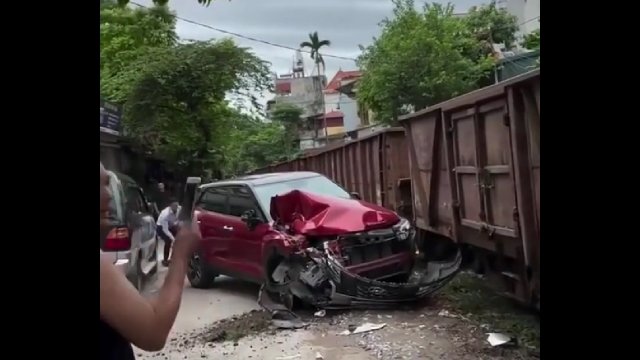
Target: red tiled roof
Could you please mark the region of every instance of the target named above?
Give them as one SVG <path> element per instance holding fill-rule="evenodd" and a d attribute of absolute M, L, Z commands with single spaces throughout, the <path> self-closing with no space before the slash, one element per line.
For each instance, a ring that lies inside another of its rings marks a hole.
<path fill-rule="evenodd" d="M 353 71 L 345 71 L 339 70 L 333 78 L 325 88 L 325 93 L 335 93 L 340 86 L 342 80 L 345 80 L 358 77 L 362 75 L 361 71 L 357 70 Z"/>

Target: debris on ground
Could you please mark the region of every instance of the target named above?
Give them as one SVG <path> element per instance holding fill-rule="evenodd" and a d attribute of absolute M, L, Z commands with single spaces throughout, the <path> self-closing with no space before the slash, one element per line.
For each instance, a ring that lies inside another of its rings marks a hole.
<path fill-rule="evenodd" d="M 277 328 L 282 329 L 299 329 L 304 327 L 308 325 L 303 322 L 301 318 L 294 313 L 288 310 L 277 310 L 272 312 L 272 317 L 271 321 L 273 325 Z"/>
<path fill-rule="evenodd" d="M 204 332 L 202 338 L 208 343 L 215 342 L 236 341 L 245 336 L 262 332 L 268 330 L 270 323 L 270 314 L 264 311 L 254 310 L 239 316 L 235 316 L 231 318 L 221 320 L 210 325 Z"/>
<path fill-rule="evenodd" d="M 442 309 L 438 314 L 438 316 L 450 318 L 462 319 L 463 320 L 468 321 L 470 320 L 466 317 L 461 315 L 454 314 L 445 309 Z"/>
<path fill-rule="evenodd" d="M 471 323 L 475 324 L 486 333 L 492 332 L 508 334 L 517 340 L 519 346 L 537 352 L 540 347 L 540 329 L 539 314 L 523 309 L 509 299 L 502 296 L 491 287 L 489 283 L 463 272 L 458 274 L 435 298 L 435 303 L 447 308 L 450 313 L 466 314 Z"/>
<path fill-rule="evenodd" d="M 324 359 L 321 353 L 317 352 L 316 353 L 315 359 L 318 360 L 322 360 Z"/>
<path fill-rule="evenodd" d="M 487 340 L 493 348 L 494 347 L 499 346 L 510 343 L 512 339 L 508 336 L 504 334 L 498 333 L 487 333 L 488 337 Z"/>
<path fill-rule="evenodd" d="M 352 326 L 354 325 L 349 326 L 349 329 L 342 332 L 338 335 L 349 335 L 363 333 L 378 330 L 384 328 L 386 325 L 386 323 L 379 324 L 367 323 L 366 323 L 359 326 Z"/>
<path fill-rule="evenodd" d="M 326 310 L 322 309 L 323 310 L 316 311 L 314 314 L 315 317 L 319 317 L 321 318 L 326 316 Z"/>
<path fill-rule="evenodd" d="M 290 360 L 302 358 L 300 354 L 295 354 L 297 355 L 285 356 L 277 357 L 276 360 Z"/>

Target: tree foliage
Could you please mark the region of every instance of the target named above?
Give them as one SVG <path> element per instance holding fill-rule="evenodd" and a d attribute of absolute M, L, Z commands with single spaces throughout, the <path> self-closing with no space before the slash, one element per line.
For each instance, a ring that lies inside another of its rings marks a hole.
<path fill-rule="evenodd" d="M 229 133 L 229 140 L 224 149 L 224 163 L 223 176 L 227 177 L 244 174 L 252 170 L 277 162 L 293 159 L 299 152 L 295 137 L 289 132 L 284 124 L 279 121 L 274 121 L 270 123 L 261 121 L 245 115 L 240 115 L 233 124 L 233 128 Z"/>
<path fill-rule="evenodd" d="M 365 71 L 359 85 L 358 98 L 369 106 L 382 121 L 392 122 L 401 114 L 411 109 L 420 109 L 474 89 L 479 80 L 485 77 L 493 64 L 493 60 L 483 52 L 481 45 L 465 20 L 453 15 L 453 5 L 427 4 L 420 10 L 416 10 L 413 0 L 394 0 L 393 18 L 384 20 L 381 24 L 382 32 L 379 38 L 375 38 L 373 44 L 366 48 L 361 47 L 363 53 L 358 59 L 359 66 Z"/>
<path fill-rule="evenodd" d="M 125 103 L 125 126 L 129 133 L 140 145 L 165 159 L 182 166 L 189 166 L 195 171 L 216 166 L 220 160 L 220 148 L 224 146 L 229 120 L 236 114 L 229 106 L 228 99 L 250 99 L 255 107 L 260 107 L 251 91 L 260 92 L 270 87 L 270 75 L 267 65 L 247 49 L 237 47 L 232 40 L 224 39 L 219 41 L 182 44 L 167 48 L 157 48 L 149 51 L 103 85 L 103 89 L 114 98 Z"/>
<path fill-rule="evenodd" d="M 498 8 L 495 0 L 492 0 L 489 4 L 476 7 L 471 7 L 468 13 L 464 18 L 467 25 L 485 50 L 489 53 L 492 51 L 492 44 L 504 44 L 506 48 L 511 48 L 514 44 L 518 28 L 517 17 L 510 14 L 504 9 Z"/>
<path fill-rule="evenodd" d="M 287 107 L 276 110 L 274 123 L 266 123 L 241 111 L 261 108 L 255 95 L 271 88 L 271 77 L 267 64 L 247 49 L 239 47 L 230 39 L 207 42 L 178 43 L 175 31 L 175 18 L 162 1 L 150 9 L 118 6 L 115 1 L 101 0 L 101 93 L 107 99 L 124 105 L 124 132 L 141 151 L 163 160 L 169 168 L 187 174 L 201 174 L 215 177 L 235 175 L 294 155 L 297 150 L 295 135 L 296 118 L 300 117 L 300 109 Z"/>
<path fill-rule="evenodd" d="M 271 120 L 282 125 L 291 139 L 296 139 L 298 132 L 302 127 L 302 120 L 303 109 L 295 105 L 284 103 L 286 104 L 277 104 L 271 113 Z"/>
<path fill-rule="evenodd" d="M 166 6 L 160 6 L 149 9 L 120 7 L 114 1 L 102 0 L 100 14 L 100 68 L 101 80 L 105 81 L 121 71 L 140 56 L 156 48 L 165 48 L 175 45 L 177 40 L 177 35 L 175 31 L 175 19 Z"/>
<path fill-rule="evenodd" d="M 302 42 L 300 45 L 301 48 L 310 48 L 310 56 L 314 61 L 318 69 L 318 75 L 320 75 L 320 65 L 322 65 L 322 69 L 324 72 L 325 63 L 323 58 L 319 51 L 322 47 L 331 45 L 330 40 L 320 40 L 317 31 L 309 34 L 309 41 Z"/>
<path fill-rule="evenodd" d="M 536 50 L 540 48 L 540 29 L 537 29 L 532 32 L 528 34 L 525 35 L 523 41 L 522 46 L 528 49 L 532 50 Z"/>

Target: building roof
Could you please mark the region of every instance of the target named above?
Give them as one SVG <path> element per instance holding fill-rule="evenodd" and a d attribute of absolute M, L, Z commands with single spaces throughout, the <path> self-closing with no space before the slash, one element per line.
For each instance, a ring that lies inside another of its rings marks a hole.
<path fill-rule="evenodd" d="M 362 74 L 362 72 L 358 70 L 352 71 L 345 71 L 339 70 L 325 88 L 324 93 L 337 93 L 342 81 L 354 78 L 360 77 Z"/>

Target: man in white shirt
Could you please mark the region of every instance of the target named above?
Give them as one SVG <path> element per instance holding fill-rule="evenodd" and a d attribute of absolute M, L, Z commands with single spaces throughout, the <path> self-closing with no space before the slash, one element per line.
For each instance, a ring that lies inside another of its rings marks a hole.
<path fill-rule="evenodd" d="M 164 248 L 162 264 L 168 267 L 170 253 L 172 244 L 175 238 L 174 237 L 178 223 L 178 217 L 179 205 L 177 201 L 172 199 L 169 205 L 161 211 L 156 222 L 157 226 L 157 234 L 164 242 Z"/>

